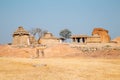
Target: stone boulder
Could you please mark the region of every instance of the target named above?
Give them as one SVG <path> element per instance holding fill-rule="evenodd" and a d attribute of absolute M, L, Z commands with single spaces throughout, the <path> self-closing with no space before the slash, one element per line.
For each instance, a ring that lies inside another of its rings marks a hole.
<path fill-rule="evenodd" d="M 110 42 L 110 37 L 108 33 L 109 31 L 102 28 L 94 28 L 92 33 L 93 37 L 95 35 L 101 36 L 100 37 L 102 43 L 106 43 Z"/>

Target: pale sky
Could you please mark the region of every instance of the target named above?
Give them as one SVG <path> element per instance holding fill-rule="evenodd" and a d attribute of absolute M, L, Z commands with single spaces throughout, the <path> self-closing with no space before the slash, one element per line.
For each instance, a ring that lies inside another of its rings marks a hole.
<path fill-rule="evenodd" d="M 101 27 L 106 29 L 109 30 L 109 35 L 110 33 L 111 38 L 116 38 L 114 37 L 120 36 L 120 0 L 0 0 L 0 43 L 7 43 L 12 42 L 12 35 L 15 30 L 20 26 L 23 26 L 26 30 L 30 30 L 30 29 L 35 27 L 41 28 L 53 33 L 53 35 L 58 36 L 60 31 L 61 30 L 66 28 L 70 30 L 73 34 L 84 34 L 91 35 L 93 28 L 97 27 Z"/>

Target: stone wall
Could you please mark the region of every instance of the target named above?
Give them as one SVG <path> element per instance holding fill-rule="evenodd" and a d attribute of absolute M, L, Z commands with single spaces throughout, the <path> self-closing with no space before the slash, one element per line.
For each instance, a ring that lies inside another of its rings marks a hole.
<path fill-rule="evenodd" d="M 92 37 L 88 37 L 86 43 L 101 43 L 101 41 L 100 37 L 96 37 L 90 36 Z"/>
<path fill-rule="evenodd" d="M 29 36 L 27 35 L 21 35 L 23 36 L 16 35 L 18 36 L 14 36 L 13 39 L 13 45 L 29 45 L 30 44 L 29 41 Z"/>
<path fill-rule="evenodd" d="M 42 39 L 41 38 L 40 43 L 43 44 L 49 45 L 56 44 L 60 43 L 60 40 L 54 39 Z"/>

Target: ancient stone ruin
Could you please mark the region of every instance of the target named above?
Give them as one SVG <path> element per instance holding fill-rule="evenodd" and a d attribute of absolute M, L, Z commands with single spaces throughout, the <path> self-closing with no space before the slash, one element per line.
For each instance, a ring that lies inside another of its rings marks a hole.
<path fill-rule="evenodd" d="M 112 42 L 119 43 L 120 43 L 120 37 L 118 37 L 114 39 L 113 38 Z"/>
<path fill-rule="evenodd" d="M 59 38 L 55 37 L 52 33 L 48 32 L 43 35 L 38 41 L 32 36 L 28 33 L 30 32 L 28 32 L 21 26 L 19 27 L 18 28 L 13 34 L 13 45 L 28 45 L 35 44 L 33 45 L 40 44 L 48 45 L 51 44 L 56 44 L 61 43 L 61 38 Z M 110 37 L 108 33 L 108 30 L 106 30 L 102 28 L 94 28 L 92 32 L 92 35 L 91 36 L 85 35 L 73 35 L 71 36 L 72 42 L 77 43 L 106 43 L 110 42 Z"/>
<path fill-rule="evenodd" d="M 87 41 L 88 35 L 72 35 L 71 38 L 74 43 L 86 43 Z"/>
<path fill-rule="evenodd" d="M 108 30 L 106 30 L 102 28 L 94 28 L 92 34 L 92 36 L 84 35 L 73 35 L 71 36 L 72 42 L 77 43 L 106 43 L 110 42 L 110 37 L 108 33 Z"/>
<path fill-rule="evenodd" d="M 29 37 L 30 36 L 28 32 L 25 30 L 24 29 L 21 25 L 19 28 L 18 26 L 18 28 L 13 34 L 13 45 L 29 45 L 30 44 Z"/>
<path fill-rule="evenodd" d="M 38 42 L 35 38 L 35 37 L 30 35 L 29 38 L 30 43 L 31 45 L 35 45 L 39 43 Z"/>
<path fill-rule="evenodd" d="M 54 36 L 52 33 L 48 32 L 44 34 L 45 35 L 41 37 L 38 42 L 40 43 L 38 44 L 55 44 L 60 43 L 60 39 Z"/>
<path fill-rule="evenodd" d="M 30 35 L 28 31 L 27 31 L 21 26 L 19 27 L 18 28 L 13 34 L 13 43 L 11 44 L 15 45 L 19 45 L 22 46 L 26 45 L 37 44 L 37 40 L 32 36 Z"/>
<path fill-rule="evenodd" d="M 92 31 L 92 36 L 97 35 L 99 36 L 102 43 L 106 43 L 110 42 L 110 37 L 108 33 L 108 30 L 106 30 L 102 28 L 94 28 L 93 33 Z"/>

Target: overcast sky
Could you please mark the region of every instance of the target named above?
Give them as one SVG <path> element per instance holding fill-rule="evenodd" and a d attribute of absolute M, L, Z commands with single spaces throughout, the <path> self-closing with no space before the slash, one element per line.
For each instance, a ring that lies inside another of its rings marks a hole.
<path fill-rule="evenodd" d="M 31 28 L 38 27 L 50 31 L 48 32 L 52 32 L 55 36 L 58 36 L 60 31 L 61 30 L 66 28 L 72 31 L 73 34 L 84 34 L 91 35 L 93 28 L 97 27 L 101 27 L 106 29 L 109 30 L 109 33 L 112 38 L 114 38 L 118 36 L 120 36 L 120 0 L 0 0 L 0 43 L 7 43 L 12 42 L 12 35 L 15 30 L 20 26 L 23 26 L 26 30 L 30 30 Z"/>

